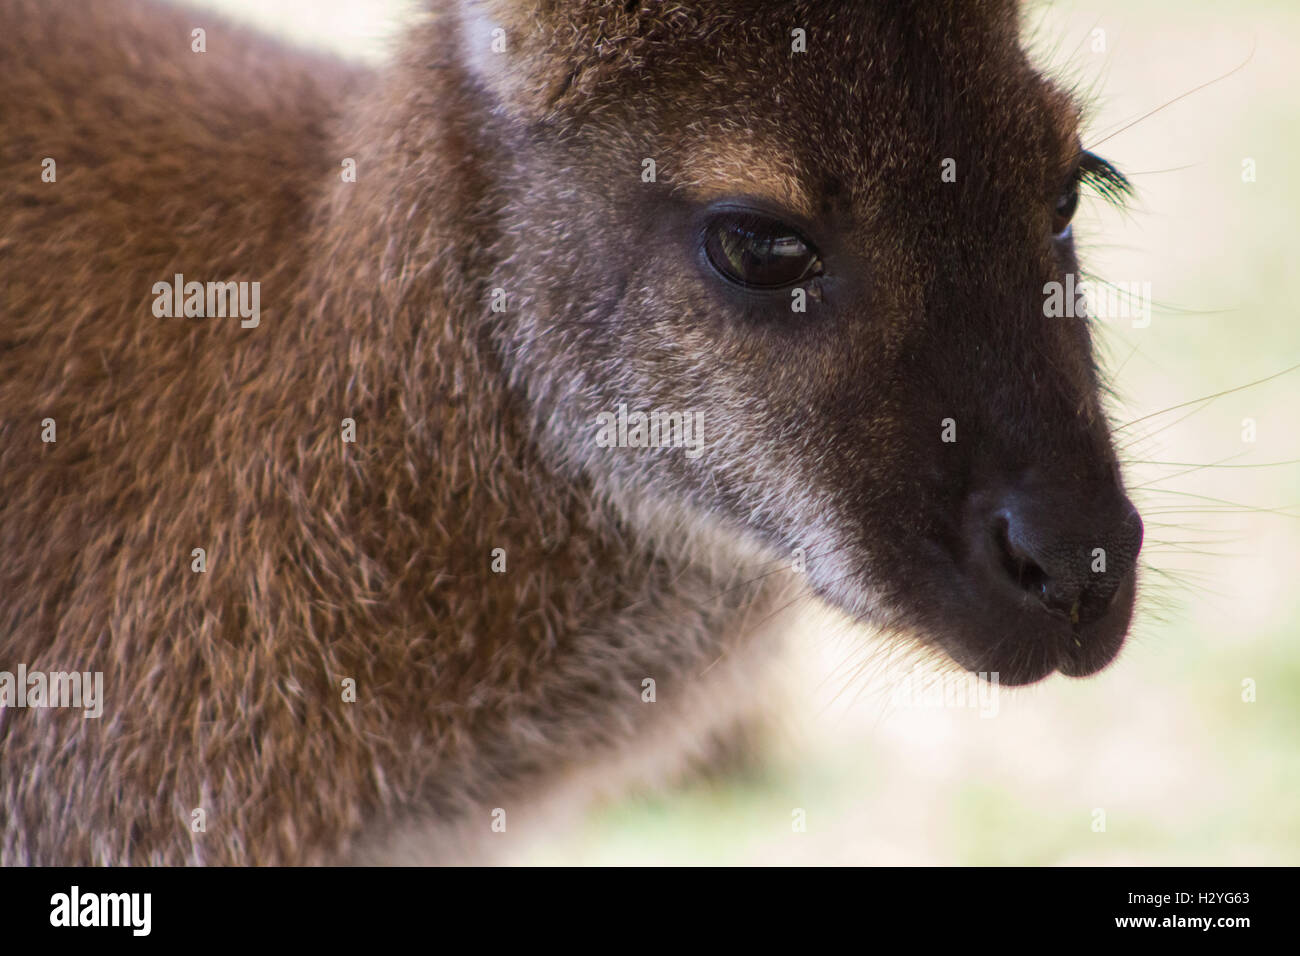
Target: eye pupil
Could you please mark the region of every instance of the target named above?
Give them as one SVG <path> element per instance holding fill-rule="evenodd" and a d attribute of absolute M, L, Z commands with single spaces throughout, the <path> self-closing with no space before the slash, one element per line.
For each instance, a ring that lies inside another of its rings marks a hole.
<path fill-rule="evenodd" d="M 1058 199 L 1053 212 L 1053 221 L 1052 230 L 1055 235 L 1059 236 L 1064 233 L 1070 223 L 1077 208 L 1079 200 L 1079 192 L 1077 183 L 1071 183 Z"/>
<path fill-rule="evenodd" d="M 820 271 L 819 256 L 795 230 L 774 218 L 750 213 L 731 212 L 720 215 L 709 224 L 705 238 L 705 252 L 714 269 L 731 281 L 753 288 L 779 288 L 792 285 Z"/>

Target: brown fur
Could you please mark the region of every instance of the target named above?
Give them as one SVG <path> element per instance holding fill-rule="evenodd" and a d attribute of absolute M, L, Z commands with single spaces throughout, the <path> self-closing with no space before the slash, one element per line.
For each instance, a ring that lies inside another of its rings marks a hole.
<path fill-rule="evenodd" d="M 105 717 L 47 711 L 0 712 L 0 863 L 291 863 L 405 858 L 409 834 L 420 834 L 434 860 L 460 853 L 467 834 L 489 834 L 490 809 L 531 806 L 564 779 L 657 740 L 686 751 L 708 738 L 701 703 L 742 702 L 765 630 L 802 585 L 772 563 L 858 494 L 795 468 L 824 443 L 864 449 L 839 463 L 879 482 L 870 508 L 891 512 L 903 454 L 879 459 L 864 450 L 898 433 L 903 414 L 888 399 L 843 406 L 866 361 L 889 381 L 909 351 L 908 325 L 944 236 L 906 208 L 873 201 L 861 228 L 879 237 L 871 268 L 890 264 L 877 333 L 813 346 L 811 386 L 784 365 L 787 347 L 713 334 L 689 282 L 658 288 L 631 264 L 663 237 L 623 191 L 638 189 L 641 156 L 660 157 L 663 202 L 704 201 L 732 189 L 817 213 L 831 178 L 858 198 L 886 176 L 916 179 L 910 202 L 935 205 L 913 164 L 938 165 L 929 142 L 863 132 L 904 89 L 855 85 L 852 70 L 882 70 L 919 35 L 953 50 L 959 75 L 980 78 L 975 111 L 1009 99 L 1025 107 L 996 114 L 1026 151 L 1005 157 L 1007 191 L 981 208 L 1052 189 L 1045 170 L 1067 163 L 1075 113 L 1019 59 L 1014 12 L 1005 3 L 925 4 L 891 35 L 865 29 L 857 13 L 796 9 L 764 34 L 754 5 L 545 3 L 435 4 L 382 78 L 294 52 L 214 19 L 131 2 L 79 6 L 0 0 L 0 285 L 0 668 L 104 670 Z M 649 477 L 633 455 L 599 462 L 577 436 L 622 396 L 716 415 L 710 479 L 663 455 Z M 230 319 L 155 319 L 149 289 L 179 271 L 191 280 L 261 280 L 263 315 L 257 330 Z M 1073 330 L 1043 345 L 1063 384 L 1029 386 L 1039 407 L 1099 419 L 1088 349 Z M 753 49 L 788 62 L 788 24 L 807 23 L 835 51 L 832 64 L 770 80 Z M 788 445 L 786 395 L 843 417 Z M 985 228 L 976 252 L 1031 234 L 1044 219 L 1032 212 Z M 481 23 L 501 23 L 513 45 L 508 61 L 482 60 Z M 742 378 L 742 357 L 770 370 L 757 398 Z M 607 335 L 600 324 L 617 314 L 656 316 Z M 189 29 L 207 27 L 208 53 L 190 52 Z M 58 160 L 58 183 L 39 181 L 43 156 Z M 358 159 L 358 183 L 339 181 L 342 158 Z M 507 549 L 508 573 L 490 572 L 492 548 Z M 509 294 L 507 314 L 488 311 L 494 287 Z M 57 444 L 38 440 L 45 417 L 57 419 Z M 340 441 L 341 419 L 356 419 L 357 444 Z M 642 678 L 657 680 L 657 704 L 640 700 Z M 208 551 L 207 573 L 189 570 L 194 547 Z M 204 807 L 208 832 L 191 833 L 190 812 Z M 357 680 L 358 702 L 341 702 L 343 679 Z M 782 508 L 803 523 L 797 532 L 777 523 Z M 1004 333 L 1009 364 L 1021 340 Z M 762 100 L 788 95 L 785 112 Z"/>
<path fill-rule="evenodd" d="M 380 140 L 379 130 L 356 131 L 339 150 L 327 130 L 354 77 L 329 62 L 284 80 L 285 51 L 238 29 L 211 29 L 208 55 L 189 53 L 190 24 L 214 20 L 128 3 L 104 18 L 36 1 L 0 5 L 7 93 L 0 127 L 25 133 L 5 145 L 4 322 L 0 359 L 4 492 L 1 584 L 5 662 L 105 670 L 107 714 L 97 722 L 74 712 L 8 712 L 0 725 L 4 862 L 295 862 L 337 859 L 362 824 L 418 806 L 454 814 L 469 805 L 512 808 L 537 774 L 561 771 L 589 749 L 626 738 L 649 708 L 640 698 L 643 676 L 658 678 L 660 700 L 681 696 L 677 682 L 721 653 L 742 596 L 681 619 L 676 610 L 731 583 L 624 539 L 577 486 L 540 479 L 493 357 L 464 313 L 486 293 L 456 267 L 484 254 L 491 239 L 473 211 L 491 187 L 465 150 L 484 107 L 442 73 L 425 89 L 383 89 L 371 114 L 386 128 L 397 110 L 426 109 L 432 120 L 368 162 L 362 145 Z M 254 337 L 232 320 L 154 320 L 148 303 L 151 283 L 174 274 L 262 280 L 265 315 Z M 337 173 L 342 155 L 362 156 L 360 183 L 342 186 Z M 30 174 L 45 154 L 58 158 L 57 185 Z M 202 806 L 211 818 L 207 834 L 190 834 L 190 811 Z M 491 548 L 507 548 L 509 574 L 489 574 Z M 57 444 L 36 441 L 45 415 L 59 422 Z M 341 444 L 341 418 L 358 420 L 357 446 Z M 190 550 L 206 547 L 211 570 L 191 573 Z M 359 682 L 358 703 L 340 703 L 342 678 Z"/>

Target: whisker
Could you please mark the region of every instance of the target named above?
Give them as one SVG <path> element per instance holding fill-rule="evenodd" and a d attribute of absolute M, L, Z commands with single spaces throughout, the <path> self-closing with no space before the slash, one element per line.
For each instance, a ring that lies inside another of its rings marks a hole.
<path fill-rule="evenodd" d="M 1162 169 L 1132 172 L 1125 171 L 1125 175 L 1129 177 L 1152 175 L 1182 171 L 1199 167 L 1201 163 L 1194 163 L 1181 166 L 1171 167 Z"/>
<path fill-rule="evenodd" d="M 1117 430 L 1129 428 L 1136 424 L 1154 417 L 1182 408 L 1204 402 L 1209 402 L 1221 397 L 1266 383 L 1300 369 L 1300 362 L 1270 375 L 1242 385 L 1199 398 L 1182 402 L 1132 420 L 1122 425 L 1117 426 Z"/>
<path fill-rule="evenodd" d="M 1177 96 L 1158 107 L 1147 112 L 1128 122 L 1089 145 L 1090 150 L 1116 136 L 1126 131 L 1139 123 L 1184 99 L 1230 77 L 1241 70 L 1250 63 L 1256 52 L 1257 43 L 1253 41 L 1251 50 L 1244 61 L 1225 73 L 1201 84 Z"/>
<path fill-rule="evenodd" d="M 1152 298 L 1151 302 L 1153 312 L 1164 315 L 1179 315 L 1200 316 L 1229 315 L 1237 313 L 1239 309 L 1231 308 L 1209 310 L 1188 308 Z M 1131 301 L 1135 298 L 1131 290 L 1115 284 L 1104 279 L 1095 273 L 1080 269 L 1078 274 L 1087 280 L 1112 290 L 1121 298 Z"/>
<path fill-rule="evenodd" d="M 1129 459 L 1126 464 L 1138 464 L 1177 467 L 1187 466 L 1198 469 L 1203 468 L 1266 468 L 1300 464 L 1300 459 L 1252 464 L 1230 465 L 1218 463 L 1209 463 L 1197 465 L 1193 463 L 1181 462 L 1170 462 L 1149 460 Z M 1219 461 L 1229 461 L 1241 455 L 1234 455 Z"/>
<path fill-rule="evenodd" d="M 1279 506 L 1275 508 L 1265 508 L 1257 506 L 1249 506 L 1215 497 L 1172 489 L 1152 489 L 1152 493 L 1194 498 L 1234 508 L 1252 512 L 1280 514 L 1287 517 L 1300 517 L 1300 515 L 1292 514 L 1288 509 L 1298 507 L 1294 505 Z"/>
<path fill-rule="evenodd" d="M 1185 475 L 1194 473 L 1208 467 L 1235 467 L 1228 465 L 1224 465 L 1223 462 L 1231 461 L 1248 453 L 1243 451 L 1231 456 L 1221 459 L 1217 462 L 1200 465 L 1190 465 L 1181 471 L 1159 477 L 1140 485 L 1133 486 L 1131 490 L 1150 489 L 1163 482 L 1169 481 Z"/>

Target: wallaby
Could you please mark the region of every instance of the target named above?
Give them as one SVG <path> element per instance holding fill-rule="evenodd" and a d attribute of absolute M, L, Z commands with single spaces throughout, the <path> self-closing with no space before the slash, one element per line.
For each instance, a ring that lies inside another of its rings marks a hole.
<path fill-rule="evenodd" d="M 376 72 L 294 50 L 212 16 L 139 1 L 0 0 L 0 434 L 0 848 L 2 864 L 307 863 L 480 859 L 573 786 L 666 770 L 747 715 L 792 607 L 804 595 L 1008 685 L 1098 671 L 1120 651 L 1134 605 L 1141 522 L 1124 494 L 1084 315 L 1045 317 L 1044 288 L 1078 272 L 1070 225 L 1082 182 L 1121 192 L 1123 176 L 1079 144 L 1080 107 L 1026 59 L 1014 0 L 764 1 L 429 0 L 390 65 Z M 52 704 L 59 673 L 102 674 L 102 716 Z"/>

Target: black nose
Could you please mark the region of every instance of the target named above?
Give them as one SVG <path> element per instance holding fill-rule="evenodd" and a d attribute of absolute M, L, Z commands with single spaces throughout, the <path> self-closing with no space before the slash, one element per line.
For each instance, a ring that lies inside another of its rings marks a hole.
<path fill-rule="evenodd" d="M 989 537 L 979 551 L 999 567 L 989 569 L 1025 599 L 1035 600 L 1050 612 L 1077 624 L 1087 624 L 1105 617 L 1121 587 L 1132 572 L 1142 543 L 1143 527 L 1135 508 L 1118 489 L 1071 486 L 1022 489 L 1008 493 L 995 505 L 984 533 Z"/>

